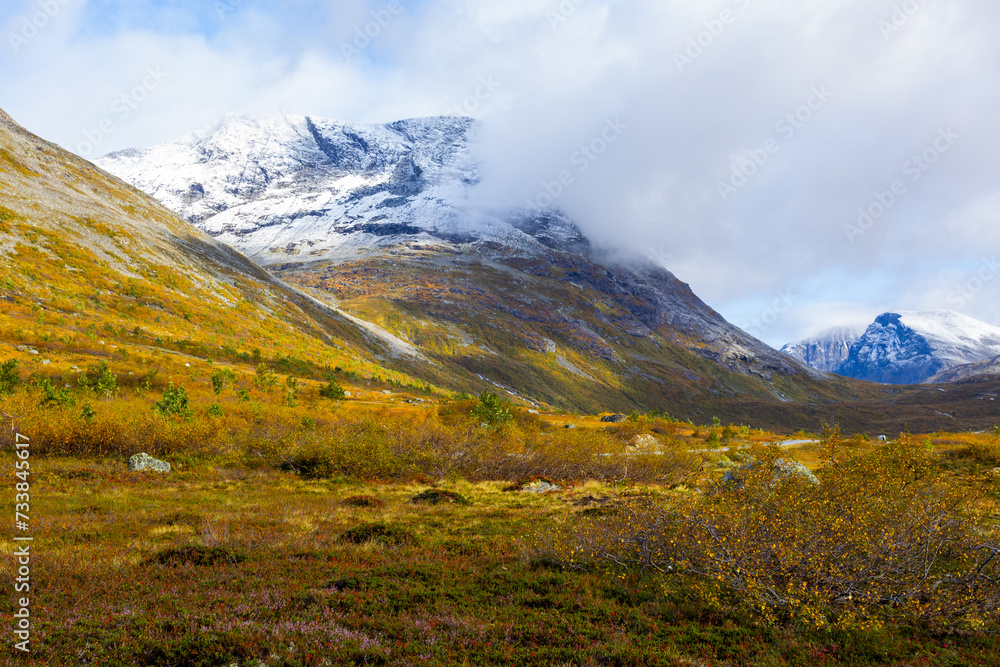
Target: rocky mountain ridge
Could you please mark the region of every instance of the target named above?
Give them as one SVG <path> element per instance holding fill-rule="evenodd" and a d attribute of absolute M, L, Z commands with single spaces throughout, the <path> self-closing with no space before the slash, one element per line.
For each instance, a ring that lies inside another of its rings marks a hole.
<path fill-rule="evenodd" d="M 1000 327 L 995 327 L 952 311 L 936 310 L 932 311 L 905 311 L 880 315 L 875 321 L 851 347 L 848 357 L 834 372 L 848 377 L 890 384 L 916 384 L 926 382 L 936 375 L 956 367 L 983 361 L 1000 355 Z"/>

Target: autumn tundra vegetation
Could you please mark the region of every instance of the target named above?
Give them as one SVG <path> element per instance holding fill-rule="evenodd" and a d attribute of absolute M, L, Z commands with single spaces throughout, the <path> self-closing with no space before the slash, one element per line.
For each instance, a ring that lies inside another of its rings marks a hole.
<path fill-rule="evenodd" d="M 376 377 L 249 355 L 243 363 L 177 365 L 164 374 L 114 356 L 74 370 L 11 359 L 0 365 L 0 401 L 7 427 L 31 437 L 37 527 L 36 652 L 17 659 L 24 664 L 76 665 L 567 664 L 573 665 L 1000 664 L 997 636 L 1000 607 L 1000 433 L 900 435 L 883 444 L 863 433 L 844 437 L 834 425 L 821 432 L 782 435 L 717 421 L 697 426 L 662 413 L 630 414 L 616 423 L 589 416 L 529 410 L 487 391 L 474 396 L 388 382 Z M 169 474 L 129 472 L 125 461 L 141 451 L 172 463 Z M 15 483 L 12 459 L 2 467 L 5 482 Z"/>

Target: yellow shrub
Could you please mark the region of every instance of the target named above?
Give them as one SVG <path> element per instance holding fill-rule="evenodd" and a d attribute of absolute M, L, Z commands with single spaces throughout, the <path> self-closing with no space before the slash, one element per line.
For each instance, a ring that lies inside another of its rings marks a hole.
<path fill-rule="evenodd" d="M 756 451 L 757 464 L 740 469 L 739 481 L 722 484 L 704 497 L 627 497 L 609 516 L 585 519 L 548 547 L 549 556 L 568 566 L 659 572 L 708 603 L 752 610 L 767 622 L 792 620 L 811 626 L 877 627 L 889 620 L 916 620 L 949 627 L 978 627 L 995 620 L 1000 604 L 1000 548 L 996 531 L 984 531 L 967 498 L 940 483 L 925 447 L 906 437 L 900 441 L 820 470 L 821 485 L 775 473 L 779 451 L 775 446 Z"/>

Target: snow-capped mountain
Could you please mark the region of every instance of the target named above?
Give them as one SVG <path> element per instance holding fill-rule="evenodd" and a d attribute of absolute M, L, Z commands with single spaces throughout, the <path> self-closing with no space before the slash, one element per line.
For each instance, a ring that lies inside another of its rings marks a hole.
<path fill-rule="evenodd" d="M 960 366 L 1000 356 L 1000 327 L 996 327 L 952 311 L 935 310 L 931 311 L 890 313 L 882 314 L 851 347 L 848 358 L 837 370 L 837 374 L 877 382 L 899 384 L 919 384 L 941 372 Z"/>
<path fill-rule="evenodd" d="M 831 328 L 815 336 L 790 343 L 781 348 L 781 351 L 820 371 L 835 372 L 848 358 L 851 347 L 864 331 L 864 327 L 854 327 L 848 326 Z"/>
<path fill-rule="evenodd" d="M 408 242 L 425 247 L 454 245 L 475 240 L 490 240 L 531 250 L 544 251 L 543 243 L 572 246 L 585 242 L 574 225 L 554 212 L 540 220 L 528 220 L 526 215 L 498 215 L 484 211 L 470 212 L 469 194 L 479 181 L 479 170 L 469 151 L 477 123 L 470 118 L 446 117 L 414 119 L 385 124 L 347 124 L 305 116 L 227 117 L 213 128 L 152 149 L 119 151 L 97 160 L 97 164 L 152 196 L 216 238 L 239 249 L 262 265 L 325 259 L 355 259 L 359 253 L 384 250 Z"/>
<path fill-rule="evenodd" d="M 729 324 L 668 271 L 642 260 L 625 265 L 607 261 L 560 211 L 486 210 L 475 205 L 479 171 L 472 149 L 479 122 L 466 118 L 446 117 L 405 120 L 384 125 L 348 124 L 304 116 L 227 117 L 210 129 L 151 149 L 119 151 L 97 161 L 99 165 L 155 198 L 219 240 L 236 247 L 280 278 L 391 332 L 436 363 L 457 363 L 463 372 L 515 392 L 529 391 L 552 404 L 579 406 L 602 385 L 612 397 L 625 386 L 634 405 L 653 405 L 655 397 L 669 392 L 686 397 L 695 385 L 713 395 L 737 395 L 730 385 L 769 400 L 819 395 L 820 375 Z M 726 372 L 751 377 L 751 383 L 704 377 L 718 371 L 693 360 L 695 356 L 715 362 Z"/>

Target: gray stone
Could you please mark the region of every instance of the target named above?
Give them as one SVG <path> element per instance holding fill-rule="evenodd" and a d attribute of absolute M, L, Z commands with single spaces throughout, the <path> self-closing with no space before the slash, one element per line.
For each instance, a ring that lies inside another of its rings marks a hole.
<path fill-rule="evenodd" d="M 620 423 L 626 419 L 625 415 L 619 413 L 619 414 L 608 415 L 601 418 L 601 422 L 612 423 Z"/>
<path fill-rule="evenodd" d="M 165 473 L 170 472 L 171 468 L 169 463 L 159 460 L 145 453 L 141 453 L 130 457 L 128 465 L 130 471 L 151 471 Z"/>
<path fill-rule="evenodd" d="M 553 491 L 557 491 L 562 488 L 548 482 L 540 480 L 526 484 L 518 489 L 522 492 L 539 494 Z"/>
<path fill-rule="evenodd" d="M 629 448 L 637 453 L 657 453 L 660 449 L 660 441 L 654 436 L 647 434 L 641 434 L 634 437 L 630 442 Z"/>
<path fill-rule="evenodd" d="M 784 459 L 778 459 L 775 463 L 775 468 L 786 477 L 797 476 L 812 484 L 819 485 L 820 483 L 819 479 L 801 463 Z"/>
<path fill-rule="evenodd" d="M 797 462 L 785 459 L 777 459 L 774 464 L 775 473 L 772 479 L 773 483 L 781 479 L 788 479 L 792 477 L 798 477 L 812 484 L 819 485 L 820 483 L 819 479 L 803 465 Z M 723 477 L 723 483 L 726 484 L 734 482 L 739 484 L 742 480 L 741 471 L 752 470 L 757 466 L 756 462 L 751 462 L 734 470 L 728 470 Z"/>

